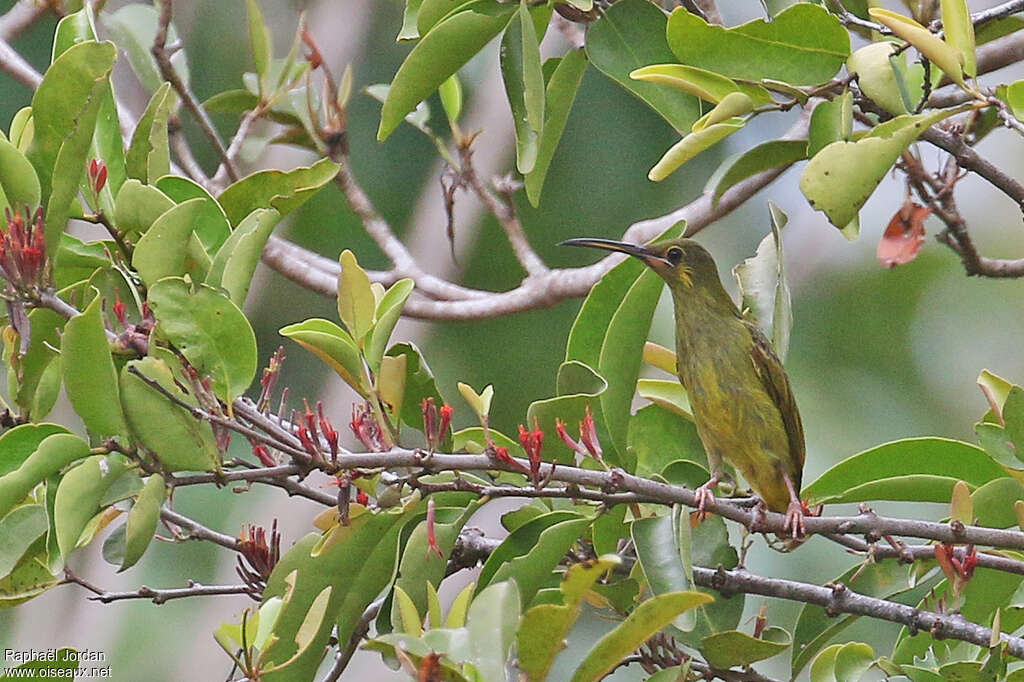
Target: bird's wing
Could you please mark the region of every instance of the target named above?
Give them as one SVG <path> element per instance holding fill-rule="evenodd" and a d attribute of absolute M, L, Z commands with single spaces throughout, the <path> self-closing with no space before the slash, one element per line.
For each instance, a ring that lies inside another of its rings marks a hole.
<path fill-rule="evenodd" d="M 751 354 L 752 361 L 766 391 L 779 410 L 789 442 L 790 454 L 796 461 L 795 471 L 797 490 L 805 459 L 805 444 L 802 424 L 788 377 L 780 360 L 768 340 L 753 323 L 745 322 L 751 334 L 752 339 Z"/>

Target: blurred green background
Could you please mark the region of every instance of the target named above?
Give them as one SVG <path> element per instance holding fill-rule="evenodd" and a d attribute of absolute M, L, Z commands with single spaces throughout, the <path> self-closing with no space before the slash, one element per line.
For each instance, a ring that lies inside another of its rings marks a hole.
<path fill-rule="evenodd" d="M 728 286 L 734 288 L 730 268 L 752 253 L 768 229 L 766 202 L 771 199 L 790 215 L 784 238 L 793 295 L 795 324 L 787 362 L 808 436 L 807 483 L 839 459 L 889 439 L 932 434 L 973 441 L 972 426 L 987 406 L 973 381 L 983 367 L 1018 382 L 1024 381 L 1024 283 L 966 278 L 953 253 L 929 238 L 916 262 L 890 271 L 873 259 L 878 237 L 903 198 L 901 185 L 888 179 L 861 213 L 862 235 L 851 244 L 807 205 L 796 186 L 797 172 L 791 171 L 739 210 L 698 236 L 714 252 Z M 658 185 L 646 180 L 646 171 L 675 140 L 675 133 L 646 107 L 590 67 L 587 72 L 537 210 L 519 200 L 523 224 L 538 252 L 552 267 L 592 263 L 595 254 L 553 246 L 571 236 L 619 237 L 632 221 L 664 214 L 699 195 L 711 173 L 724 158 L 786 129 L 792 119 L 759 119 L 755 130 L 740 133 Z M 228 666 L 210 634 L 219 622 L 236 618 L 247 601 L 234 598 L 155 605 L 139 602 L 98 605 L 77 588 L 63 587 L 0 617 L 0 643 L 17 648 L 70 646 L 107 652 L 117 680 L 225 679 Z M 513 288 L 523 277 L 498 226 L 460 192 L 456 206 L 458 263 L 451 261 L 440 204 L 439 163 L 430 141 L 406 125 L 382 145 L 375 140 L 380 105 L 361 94 L 351 103 L 349 125 L 353 170 L 379 209 L 431 272 L 445 273 L 466 285 L 495 290 Z M 396 336 L 421 345 L 445 395 L 456 407 L 457 425 L 470 423 L 454 382 L 495 386 L 494 425 L 512 433 L 532 400 L 551 395 L 565 339 L 580 302 L 567 301 L 548 309 L 492 320 L 457 323 L 403 323 Z M 389 81 L 409 46 L 394 43 L 403 5 L 397 1 L 349 0 L 345 2 L 262 2 L 280 55 L 290 43 L 300 8 L 309 11 L 311 29 L 336 75 L 351 61 L 357 87 Z M 250 65 L 243 0 L 201 1 L 175 2 L 176 23 L 188 55 L 194 88 L 201 99 L 238 84 Z M 93 549 L 72 561 L 76 569 L 107 589 L 182 585 L 187 576 L 202 582 L 233 582 L 231 559 L 196 542 L 179 546 L 157 544 L 136 569 L 118 578 Z M 313 506 L 259 488 L 241 496 L 223 490 L 193 490 L 175 499 L 179 509 L 232 534 L 246 521 L 266 525 L 280 516 L 287 545 L 308 531 Z M 366 268 L 387 268 L 387 261 L 364 232 L 337 189 L 330 185 L 278 231 L 332 259 L 344 248 L 352 249 Z M 477 156 L 486 177 L 512 170 L 510 120 L 497 75 L 496 44 L 463 70 L 468 118 L 483 131 Z M 281 342 L 277 328 L 312 316 L 335 317 L 335 305 L 263 269 L 248 305 L 264 358 Z M 1006 199 L 968 178 L 958 188 L 961 207 L 985 256 L 1021 256 L 1020 212 Z M 814 538 L 795 562 L 754 545 L 750 568 L 824 583 L 854 560 Z M 337 424 L 347 422 L 351 399 L 311 356 L 291 345 L 283 379 L 295 396 L 324 397 Z M 47 65 L 55 20 L 49 16 L 12 43 L 40 71 Z M 14 112 L 31 101 L 29 90 L 0 74 L 0 124 L 6 129 Z M 1021 157 L 1005 144 L 1009 132 L 996 131 L 979 150 L 1013 175 L 1021 172 Z M 252 167 L 308 164 L 310 156 L 273 148 Z M 730 23 L 757 16 L 757 2 L 719 1 Z M 671 346 L 671 310 L 663 299 L 650 337 Z M 214 156 L 186 116 L 186 132 L 203 166 L 212 171 Z M 884 646 L 897 629 L 872 625 L 847 632 Z M 772 603 L 769 622 L 790 626 L 797 607 Z M 941 515 L 941 509 L 886 507 L 893 513 Z M 381 669 L 379 658 L 360 656 L 362 676 Z M 230 116 L 216 119 L 226 138 L 234 131 Z M 941 159 L 936 149 L 921 147 L 927 164 Z M 555 52 L 564 49 L 555 34 L 544 45 Z M 613 679 L 637 679 L 636 670 L 622 670 Z M 129 75 L 119 72 L 128 93 L 136 89 Z M 435 130 L 446 129 L 434 105 Z M 747 608 L 754 613 L 761 602 L 750 598 Z M 134 92 L 133 107 L 145 104 Z"/>

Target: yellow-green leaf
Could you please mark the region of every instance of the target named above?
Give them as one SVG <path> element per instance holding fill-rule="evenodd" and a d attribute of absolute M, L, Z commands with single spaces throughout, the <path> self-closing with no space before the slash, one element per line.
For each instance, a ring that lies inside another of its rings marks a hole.
<path fill-rule="evenodd" d="M 956 83 L 964 87 L 963 55 L 960 51 L 951 46 L 913 19 L 883 8 L 872 8 L 868 10 L 870 17 L 887 27 L 895 34 L 912 45 L 923 55 L 945 72 Z"/>
<path fill-rule="evenodd" d="M 341 273 L 338 278 L 337 302 L 339 317 L 357 344 L 361 344 L 365 335 L 373 326 L 376 306 L 374 296 L 370 286 L 370 281 L 364 270 L 360 267 L 353 253 L 346 249 L 340 256 Z"/>
<path fill-rule="evenodd" d="M 743 127 L 744 123 L 741 119 L 733 119 L 727 122 L 718 123 L 688 134 L 666 152 L 662 158 L 651 169 L 648 174 L 649 179 L 656 182 L 664 179 L 688 161 L 715 144 Z"/>
<path fill-rule="evenodd" d="M 964 73 L 970 77 L 977 77 L 977 67 L 975 53 L 975 37 L 974 28 L 966 0 L 941 0 L 941 13 L 946 43 L 960 53 Z"/>

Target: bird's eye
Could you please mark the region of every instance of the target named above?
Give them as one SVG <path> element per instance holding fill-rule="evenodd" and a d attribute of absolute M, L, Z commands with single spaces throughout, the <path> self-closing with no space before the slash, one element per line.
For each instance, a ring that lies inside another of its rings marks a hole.
<path fill-rule="evenodd" d="M 682 261 L 683 255 L 683 250 L 679 247 L 671 247 L 666 253 L 666 259 L 674 266 L 678 265 Z"/>

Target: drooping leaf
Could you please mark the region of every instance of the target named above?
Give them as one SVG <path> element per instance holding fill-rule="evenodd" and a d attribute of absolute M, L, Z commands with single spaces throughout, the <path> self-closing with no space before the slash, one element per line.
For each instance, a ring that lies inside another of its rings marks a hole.
<path fill-rule="evenodd" d="M 30 423 L 18 425 L 4 432 L 0 437 L 0 478 L 20 467 L 45 438 L 56 433 L 68 433 L 67 429 L 61 425 L 49 423 L 35 424 Z"/>
<path fill-rule="evenodd" d="M 744 93 L 758 106 L 772 103 L 771 94 L 763 86 L 746 83 L 740 83 L 714 72 L 692 66 L 681 64 L 671 63 L 669 64 L 653 64 L 636 69 L 629 74 L 633 79 L 669 86 L 678 89 L 712 103 L 718 104 L 727 96 L 734 93 Z"/>
<path fill-rule="evenodd" d="M 677 61 L 667 43 L 661 37 L 665 35 L 668 19 L 662 10 L 645 0 L 624 0 L 609 7 L 600 18 L 588 28 L 586 47 L 587 57 L 596 68 L 647 104 L 679 132 L 687 131 L 700 114 L 698 100 L 693 96 L 652 83 L 637 82 L 630 77 L 630 73 L 644 66 Z"/>
<path fill-rule="evenodd" d="M 81 314 L 69 320 L 65 325 L 61 349 L 64 385 L 68 397 L 78 415 L 92 432 L 101 437 L 108 437 L 126 433 L 126 425 L 121 406 L 117 371 L 114 365 L 101 314 L 102 299 L 97 296 Z"/>
<path fill-rule="evenodd" d="M 545 85 L 541 65 L 538 38 L 526 2 L 521 2 L 515 17 L 511 21 L 503 36 L 501 48 L 501 69 L 507 97 L 511 108 L 516 138 L 517 168 L 524 175 L 532 171 L 535 166 L 538 155 L 540 138 L 545 117 Z"/>
<path fill-rule="evenodd" d="M 525 187 L 528 199 L 535 208 L 539 203 L 544 181 L 563 132 L 586 68 L 587 60 L 583 48 L 570 51 L 557 62 L 545 86 L 545 115 L 534 167 L 525 177 Z"/>
<path fill-rule="evenodd" d="M 679 61 L 687 65 L 699 67 L 732 78 L 756 81 L 767 78 L 795 85 L 811 85 L 826 82 L 837 73 L 850 51 L 849 34 L 836 17 L 820 6 L 810 3 L 797 3 L 781 12 L 770 21 L 756 20 L 729 29 L 710 24 L 683 8 L 677 8 L 669 18 L 667 29 L 668 44 Z"/>
<path fill-rule="evenodd" d="M 745 123 L 743 119 L 737 118 L 730 118 L 723 122 L 717 123 L 688 134 L 666 152 L 662 157 L 649 171 L 648 178 L 655 182 L 663 180 L 687 162 L 699 154 L 742 128 Z"/>
<path fill-rule="evenodd" d="M 503 581 L 511 581 L 517 584 L 523 604 L 530 604 L 539 590 L 550 582 L 553 570 L 564 557 L 572 545 L 581 538 L 593 521 L 593 518 L 585 517 L 561 521 L 541 530 L 534 543 L 527 552 L 510 559 L 498 567 L 488 582 L 489 585 L 499 584 Z"/>
<path fill-rule="evenodd" d="M 631 524 L 630 534 L 637 552 L 637 556 L 651 592 L 656 596 L 663 594 L 688 590 L 692 588 L 692 576 L 688 575 L 683 563 L 679 534 L 673 521 L 674 513 L 634 520 Z M 691 630 L 696 623 L 695 614 L 691 611 L 685 611 L 672 622 L 680 630 Z M 689 515 L 685 514 L 685 523 L 689 525 Z"/>
<path fill-rule="evenodd" d="M 132 432 L 139 442 L 151 451 L 168 471 L 210 471 L 218 466 L 219 454 L 210 424 L 196 419 L 182 407 L 174 404 L 166 397 L 133 373 L 133 369 L 145 377 L 158 383 L 165 390 L 190 405 L 195 405 L 195 399 L 185 394 L 174 377 L 171 368 L 162 360 L 152 357 L 131 361 L 121 371 L 120 388 L 126 417 Z"/>
<path fill-rule="evenodd" d="M 0 579 L 9 575 L 33 545 L 47 532 L 48 526 L 47 515 L 44 506 L 37 504 L 25 504 L 15 508 L 0 520 Z"/>
<path fill-rule="evenodd" d="M 87 525 L 98 509 L 99 502 L 106 490 L 125 466 L 112 457 L 101 455 L 93 455 L 69 470 L 62 478 L 57 490 L 54 509 L 57 544 L 61 555 L 65 560 L 75 548 Z"/>
<path fill-rule="evenodd" d="M 759 639 L 735 630 L 717 633 L 705 637 L 701 644 L 701 652 L 710 665 L 724 670 L 737 666 L 745 666 L 777 655 L 789 648 L 792 643 L 791 635 L 783 629 L 775 626 L 770 626 L 764 630 Z"/>
<path fill-rule="evenodd" d="M 924 114 L 899 116 L 876 127 L 869 133 L 855 142 L 839 141 L 829 144 L 810 160 L 801 177 L 800 188 L 813 207 L 824 212 L 835 226 L 843 228 L 856 218 L 859 211 L 903 151 L 928 127 L 960 111 L 959 109 L 947 109 Z"/>
<path fill-rule="evenodd" d="M 9 208 L 12 213 L 24 211 L 24 206 L 39 206 L 41 197 L 40 182 L 33 166 L 21 151 L 13 144 L 5 139 L 0 139 L 0 212 Z"/>
<path fill-rule="evenodd" d="M 148 547 L 155 533 L 166 492 L 164 477 L 157 473 L 150 476 L 130 512 L 125 525 L 125 548 L 120 570 L 124 570 L 136 564 Z"/>
<path fill-rule="evenodd" d="M 766 338 L 770 339 L 779 358 L 784 360 L 788 347 L 790 330 L 792 325 L 791 298 L 785 271 L 780 232 L 787 222 L 787 216 L 770 200 L 768 204 L 770 218 L 771 232 L 759 244 L 756 254 L 733 269 L 741 292 L 743 313 L 749 312 Z"/>

